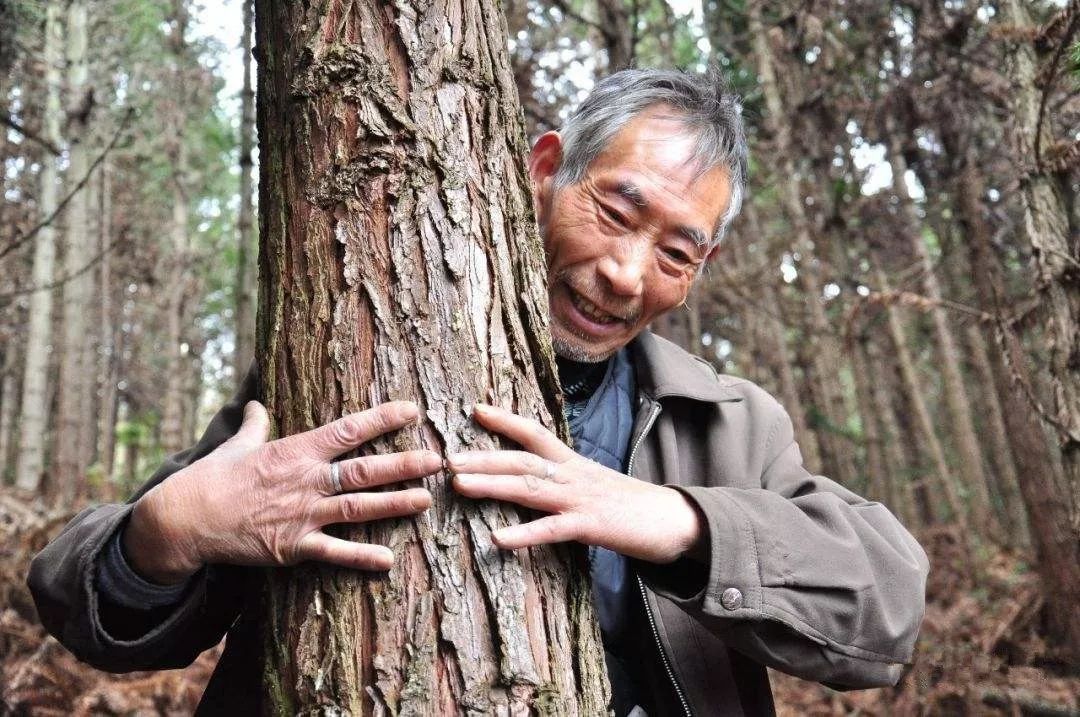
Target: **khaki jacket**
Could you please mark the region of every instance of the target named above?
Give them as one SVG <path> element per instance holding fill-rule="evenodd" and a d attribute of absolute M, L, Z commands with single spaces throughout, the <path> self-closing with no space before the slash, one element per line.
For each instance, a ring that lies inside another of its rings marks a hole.
<path fill-rule="evenodd" d="M 646 332 L 630 344 L 637 374 L 639 404 L 628 456 L 628 472 L 643 480 L 679 488 L 703 511 L 709 531 L 708 565 L 685 560 L 667 567 L 635 562 L 640 603 L 630 630 L 644 660 L 654 661 L 652 690 L 659 714 L 760 715 L 774 712 L 764 665 L 840 688 L 894 685 L 911 654 L 923 612 L 927 559 L 918 544 L 883 505 L 867 501 L 803 467 L 788 415 L 770 395 L 749 381 L 716 374 L 710 365 Z M 257 394 L 251 375 L 241 390 L 215 417 L 195 447 L 170 457 L 128 504 L 85 508 L 33 561 L 28 581 L 44 626 L 77 657 L 100 669 L 117 672 L 182 667 L 229 632 L 225 651 L 202 699 L 200 714 L 247 713 L 256 710 L 261 679 L 257 647 L 261 638 L 253 597 L 260 583 L 253 569 L 211 565 L 199 573 L 181 606 L 160 615 L 118 610 L 98 600 L 93 573 L 97 554 L 129 515 L 132 501 L 159 481 L 214 449 L 240 428 L 243 405 Z"/>

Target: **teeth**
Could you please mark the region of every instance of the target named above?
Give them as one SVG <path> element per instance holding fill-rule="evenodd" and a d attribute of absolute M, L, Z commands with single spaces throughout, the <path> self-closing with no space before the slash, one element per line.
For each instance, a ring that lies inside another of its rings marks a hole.
<path fill-rule="evenodd" d="M 580 295 L 574 294 L 574 302 L 579 309 L 589 318 L 599 323 L 612 323 L 618 320 L 617 318 L 600 310 L 598 307 Z"/>

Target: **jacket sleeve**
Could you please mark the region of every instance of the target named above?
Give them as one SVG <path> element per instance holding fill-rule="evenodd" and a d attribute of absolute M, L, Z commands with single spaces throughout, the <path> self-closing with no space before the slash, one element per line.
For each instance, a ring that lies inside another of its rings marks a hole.
<path fill-rule="evenodd" d="M 219 642 L 238 614 L 243 602 L 242 590 L 247 571 L 241 567 L 210 565 L 195 575 L 179 604 L 163 610 L 138 610 L 125 608 L 103 600 L 96 586 L 95 573 L 99 556 L 112 538 L 125 525 L 136 500 L 147 491 L 182 468 L 207 455 L 240 429 L 244 405 L 255 396 L 255 371 L 250 370 L 237 394 L 215 415 L 197 445 L 169 457 L 127 503 L 90 506 L 74 517 L 64 528 L 32 561 L 27 580 L 40 618 L 47 631 L 78 658 L 99 669 L 115 672 L 183 667 L 192 662 L 199 653 Z"/>
<path fill-rule="evenodd" d="M 895 685 L 911 656 L 923 614 L 928 561 L 918 542 L 882 504 L 865 500 L 825 477 L 812 475 L 804 468 L 789 416 L 773 400 L 774 413 L 760 488 L 678 487 L 700 509 L 708 529 L 709 556 L 707 566 L 684 560 L 674 569 L 646 565 L 641 574 L 654 591 L 677 604 L 735 649 L 761 663 L 800 677 L 843 689 Z"/>

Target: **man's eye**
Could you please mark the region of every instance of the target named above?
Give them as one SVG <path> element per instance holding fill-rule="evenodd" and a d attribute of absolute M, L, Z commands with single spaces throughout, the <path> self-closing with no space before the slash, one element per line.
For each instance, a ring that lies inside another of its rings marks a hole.
<path fill-rule="evenodd" d="M 627 227 L 627 223 L 624 217 L 620 213 L 606 205 L 602 204 L 599 206 L 606 217 L 621 227 Z"/>
<path fill-rule="evenodd" d="M 667 257 L 680 264 L 687 264 L 692 263 L 692 258 L 687 253 L 680 249 L 671 247 L 666 247 L 662 250 Z"/>

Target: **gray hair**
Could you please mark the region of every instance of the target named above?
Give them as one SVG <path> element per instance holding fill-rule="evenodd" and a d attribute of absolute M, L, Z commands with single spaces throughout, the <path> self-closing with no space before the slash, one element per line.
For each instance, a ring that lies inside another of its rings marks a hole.
<path fill-rule="evenodd" d="M 703 75 L 675 70 L 643 69 L 625 69 L 602 79 L 566 122 L 560 132 L 562 143 L 561 163 L 554 177 L 554 187 L 562 188 L 581 180 L 590 164 L 598 157 L 621 129 L 639 113 L 655 105 L 669 105 L 676 111 L 674 117 L 697 136 L 695 161 L 701 173 L 718 166 L 724 167 L 729 173 L 731 188 L 730 202 L 709 244 L 710 249 L 720 243 L 727 228 L 740 211 L 745 191 L 748 162 L 748 149 L 741 114 L 741 100 L 729 91 L 720 72 L 714 69 Z"/>

